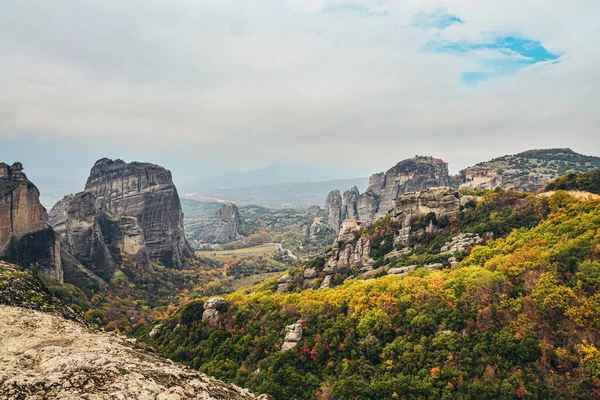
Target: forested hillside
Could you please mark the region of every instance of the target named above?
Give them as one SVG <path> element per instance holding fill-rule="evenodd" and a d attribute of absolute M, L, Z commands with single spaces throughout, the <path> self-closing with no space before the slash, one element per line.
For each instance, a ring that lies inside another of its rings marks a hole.
<path fill-rule="evenodd" d="M 402 277 L 392 275 L 364 281 L 353 279 L 331 289 L 274 293 L 269 282 L 227 296 L 216 317 L 202 322 L 204 302 L 194 301 L 159 323 L 163 325 L 150 338 L 149 333 L 159 322 L 135 327 L 135 334 L 164 354 L 224 380 L 272 394 L 276 399 L 489 398 L 600 398 L 600 354 L 598 339 L 600 315 L 600 199 L 581 200 L 562 191 L 549 196 L 530 196 L 509 206 L 520 211 L 510 219 L 499 219 L 503 211 L 490 212 L 487 220 L 474 220 L 464 227 L 503 221 L 496 238 L 476 248 L 457 265 L 438 271 L 418 268 Z M 281 352 L 287 327 L 297 322 L 301 325 L 301 338 L 291 350 Z M 422 253 L 440 251 L 424 247 Z M 510 231 L 509 223 L 521 228 Z"/>

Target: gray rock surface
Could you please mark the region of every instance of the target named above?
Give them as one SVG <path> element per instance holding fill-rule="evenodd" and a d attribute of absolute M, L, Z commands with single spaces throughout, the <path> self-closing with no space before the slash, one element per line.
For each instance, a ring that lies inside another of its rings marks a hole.
<path fill-rule="evenodd" d="M 224 383 L 199 372 L 134 348 L 127 340 L 116 335 L 98 333 L 80 324 L 37 311 L 1 305 L 0 313 L 0 399 L 63 399 L 67 400 L 86 399 L 182 399 L 191 398 L 198 399 L 243 400 L 256 398 L 250 391 Z"/>
<path fill-rule="evenodd" d="M 337 232 L 339 231 L 342 221 L 342 197 L 339 190 L 333 190 L 328 194 L 325 205 L 324 216 L 324 221 L 326 225 Z"/>
<path fill-rule="evenodd" d="M 64 281 L 60 253 L 60 244 L 56 233 L 48 224 L 48 215 L 45 208 L 41 204 L 39 200 L 40 193 L 36 187 L 23 172 L 23 165 L 17 162 L 10 166 L 4 163 L 0 163 L 0 258 L 35 270 L 40 274 L 50 277 L 60 282 Z"/>
<path fill-rule="evenodd" d="M 297 344 L 302 338 L 302 326 L 300 322 L 294 324 L 286 326 L 286 331 L 285 340 L 281 348 L 281 351 L 284 352 L 294 348 Z"/>
<path fill-rule="evenodd" d="M 405 193 L 421 191 L 434 187 L 445 186 L 449 185 L 450 180 L 447 163 L 434 157 L 418 156 L 400 162 L 386 172 L 372 175 L 369 180 L 369 185 L 365 193 L 360 194 L 356 186 L 344 192 L 343 198 L 337 190 L 331 192 L 327 198 L 325 206 L 326 210 L 326 223 L 337 231 L 345 219 L 355 219 L 363 221 L 373 221 L 384 216 L 394 208 L 395 200 Z"/>
<path fill-rule="evenodd" d="M 209 228 L 208 240 L 217 243 L 225 243 L 240 239 L 243 237 L 239 234 L 239 229 L 243 223 L 243 220 L 236 205 L 232 203 L 225 203 L 217 213 L 210 229 Z"/>
<path fill-rule="evenodd" d="M 87 181 L 84 191 L 73 196 L 67 196 L 55 205 L 51 211 L 50 223 L 61 235 L 64 250 L 74 256 L 83 266 L 99 276 L 109 279 L 118 267 L 120 254 L 123 253 L 136 262 L 146 272 L 153 272 L 151 261 L 157 261 L 168 267 L 181 269 L 185 258 L 195 257 L 192 250 L 184 235 L 183 224 L 183 216 L 178 194 L 169 171 L 157 165 L 137 162 L 127 163 L 121 160 L 110 160 L 105 158 L 96 162 Z"/>

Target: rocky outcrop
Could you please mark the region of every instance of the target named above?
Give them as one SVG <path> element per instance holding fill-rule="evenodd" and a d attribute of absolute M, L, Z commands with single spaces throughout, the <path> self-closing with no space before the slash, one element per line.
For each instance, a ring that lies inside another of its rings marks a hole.
<path fill-rule="evenodd" d="M 236 205 L 232 203 L 225 203 L 217 213 L 214 220 L 208 236 L 209 241 L 217 243 L 225 243 L 240 239 L 242 237 L 239 233 L 239 229 L 243 223 L 243 220 Z"/>
<path fill-rule="evenodd" d="M 64 249 L 86 269 L 106 280 L 110 279 L 121 261 L 120 257 L 122 253 L 134 261 L 146 272 L 153 272 L 151 261 L 157 261 L 168 267 L 181 269 L 185 258 L 193 257 L 193 252 L 184 235 L 183 224 L 183 216 L 178 194 L 169 171 L 157 165 L 137 162 L 127 163 L 121 160 L 110 160 L 105 158 L 96 162 L 92 169 L 83 192 L 65 197 L 54 206 L 50 213 L 50 223 L 61 236 Z"/>
<path fill-rule="evenodd" d="M 452 240 L 446 243 L 441 247 L 440 252 L 444 254 L 462 253 L 467 252 L 470 248 L 474 246 L 482 243 L 482 238 L 478 234 L 472 233 L 462 233 L 452 238 Z"/>
<path fill-rule="evenodd" d="M 53 229 L 48 224 L 48 216 L 46 210 L 39 201 L 39 191 L 23 172 L 23 166 L 18 162 L 10 166 L 4 163 L 0 163 L 0 258 L 23 266 L 61 282 L 63 281 L 63 273 L 60 256 L 60 244 Z"/>
<path fill-rule="evenodd" d="M 339 190 L 332 190 L 328 195 L 326 199 L 324 215 L 324 220 L 326 225 L 337 232 L 339 231 L 342 220 L 342 197 Z"/>
<path fill-rule="evenodd" d="M 133 340 L 113 334 L 103 333 L 90 329 L 81 316 L 62 301 L 51 295 L 40 279 L 17 266 L 0 261 L 0 357 L 0 399 L 221 399 L 243 400 L 255 398 L 249 391 L 224 383 L 181 365 L 135 348 Z M 158 324 L 153 330 L 161 330 Z"/>
<path fill-rule="evenodd" d="M 337 190 L 331 192 L 327 198 L 326 205 L 327 215 L 332 216 L 327 218 L 328 225 L 337 229 L 345 219 L 354 219 L 368 221 L 373 221 L 384 216 L 393 209 L 396 199 L 404 193 L 422 191 L 433 187 L 448 186 L 450 181 L 447 164 L 443 160 L 432 157 L 417 156 L 400 162 L 386 172 L 372 175 L 369 180 L 369 185 L 365 193 L 360 194 L 357 186 L 346 191 L 342 198 Z"/>
<path fill-rule="evenodd" d="M 462 195 L 454 189 L 450 187 L 438 187 L 419 192 L 405 194 L 397 199 L 393 210 L 391 214 L 393 219 L 400 222 L 402 227 L 396 237 L 394 245 L 402 243 L 408 243 L 412 221 L 432 213 L 438 218 L 449 216 L 460 211 L 460 207 L 470 200 L 472 197 Z"/>
<path fill-rule="evenodd" d="M 281 351 L 284 352 L 294 348 L 297 344 L 302 338 L 302 325 L 299 320 L 297 323 L 290 325 L 286 326 L 286 331 L 285 340 L 281 348 Z"/>
<path fill-rule="evenodd" d="M 376 174 L 371 177 L 367 191 L 372 193 L 378 200 L 378 208 L 375 217 L 383 217 L 394 208 L 396 199 L 405 193 L 422 191 L 434 187 L 447 186 L 449 181 L 448 166 L 443 160 L 432 157 L 425 157 L 417 156 L 417 157 L 402 161 L 397 164 L 384 174 Z M 360 216 L 360 219 L 373 219 L 366 216 Z"/>
<path fill-rule="evenodd" d="M 15 399 L 133 399 L 182 399 L 186 398 L 243 400 L 256 398 L 250 391 L 222 382 L 196 371 L 134 348 L 127 339 L 115 335 L 98 333 L 78 323 L 37 311 L 0 305 L 0 398 Z"/>
<path fill-rule="evenodd" d="M 206 321 L 215 318 L 219 314 L 219 310 L 226 305 L 226 300 L 222 297 L 213 297 L 208 300 L 204 305 L 204 309 L 202 317 L 202 321 Z"/>
<path fill-rule="evenodd" d="M 512 155 L 507 155 L 483 162 L 460 172 L 456 178 L 460 187 L 472 190 L 502 188 L 508 190 L 516 190 L 526 192 L 534 192 L 544 187 L 550 181 L 564 174 L 568 171 L 573 171 L 579 173 L 594 170 L 600 168 L 600 158 L 579 154 L 568 148 L 557 148 L 555 149 L 535 149 Z"/>

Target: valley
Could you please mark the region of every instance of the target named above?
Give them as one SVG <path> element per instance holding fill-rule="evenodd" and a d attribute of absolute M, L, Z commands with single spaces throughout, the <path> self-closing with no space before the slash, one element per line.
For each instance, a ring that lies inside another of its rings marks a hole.
<path fill-rule="evenodd" d="M 444 161 L 427 156 L 402 161 L 387 172 L 373 175 L 364 194 L 357 188 L 332 191 L 321 207 L 273 209 L 261 206 L 179 199 L 168 170 L 153 164 L 101 159 L 94 165 L 84 191 L 64 198 L 46 215 L 20 164 L 4 167 L 1 218 L 15 222 L 3 234 L 2 258 L 25 269 L 3 263 L 0 297 L 4 305 L 29 308 L 131 339 L 137 346 L 229 383 L 250 389 L 242 396 L 266 393 L 275 399 L 467 397 L 527 398 L 526 392 L 545 397 L 554 392 L 566 398 L 580 398 L 594 386 L 598 334 L 596 308 L 600 214 L 598 173 L 591 157 L 559 176 L 565 152 L 556 153 L 559 161 L 550 161 L 529 191 L 513 190 L 514 175 L 488 181 L 483 185 L 451 176 Z M 123 384 L 118 380 L 100 383 L 91 377 L 97 390 Z M 16 194 L 27 199 L 26 212 L 17 207 Z M 38 389 L 18 382 L 18 390 L 34 393 Z M 175 392 L 160 384 L 142 390 Z M 43 325 L 44 314 L 26 314 Z M 13 310 L 5 309 L 7 319 L 16 317 Z M 80 358 L 72 347 L 61 350 Z M 182 381 L 183 392 L 195 389 Z M 489 163 L 487 172 L 500 167 Z M 210 394 L 222 390 L 212 385 Z"/>

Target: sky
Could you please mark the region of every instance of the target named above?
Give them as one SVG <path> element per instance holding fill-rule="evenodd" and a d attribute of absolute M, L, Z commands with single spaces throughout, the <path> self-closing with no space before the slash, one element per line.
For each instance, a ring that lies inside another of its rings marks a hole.
<path fill-rule="evenodd" d="M 454 172 L 480 161 L 533 148 L 568 147 L 585 154 L 600 155 L 600 67 L 600 2 L 593 0 L 448 0 L 210 0 L 2 0 L 0 26 L 0 161 L 22 161 L 30 175 L 48 178 L 70 177 L 84 180 L 94 161 L 102 157 L 155 162 L 171 169 L 180 180 L 263 167 L 273 163 L 294 162 L 340 171 L 341 179 L 385 170 L 400 160 L 419 154 L 444 158 Z"/>

